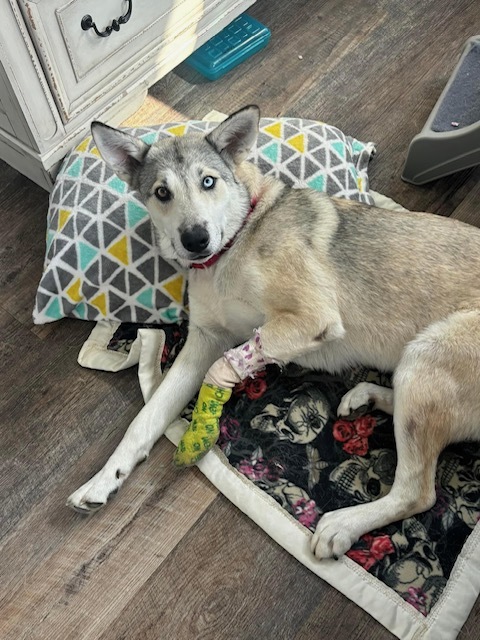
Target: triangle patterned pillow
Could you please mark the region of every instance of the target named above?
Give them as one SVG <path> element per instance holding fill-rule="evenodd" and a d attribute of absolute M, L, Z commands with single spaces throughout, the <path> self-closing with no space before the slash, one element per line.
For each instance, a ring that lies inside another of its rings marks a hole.
<path fill-rule="evenodd" d="M 104 163 L 90 136 L 80 143 L 65 159 L 51 195 L 47 221 L 45 268 L 38 287 L 33 314 L 34 324 L 48 323 L 66 316 L 87 320 L 111 320 L 123 322 L 154 323 L 176 322 L 184 313 L 186 274 L 179 266 L 163 259 L 159 252 L 147 210 L 135 195 Z M 291 186 L 302 188 L 309 187 L 337 196 L 374 204 L 368 189 L 367 167 L 375 148 L 372 143 L 365 144 L 345 135 L 337 128 L 315 121 L 296 118 L 262 118 L 257 146 L 250 159 L 266 174 L 272 174 Z M 189 132 L 208 132 L 218 124 L 201 120 L 125 130 L 150 143 L 167 136 L 179 136 Z"/>

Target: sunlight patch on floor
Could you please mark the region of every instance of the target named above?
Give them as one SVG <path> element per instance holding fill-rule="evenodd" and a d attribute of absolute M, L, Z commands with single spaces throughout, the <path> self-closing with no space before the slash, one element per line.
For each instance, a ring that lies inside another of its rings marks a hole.
<path fill-rule="evenodd" d="M 143 125 L 151 125 L 166 122 L 186 121 L 188 117 L 185 113 L 180 112 L 149 94 L 147 94 L 146 98 L 141 107 L 137 111 L 124 121 L 122 122 L 122 126 L 133 127 Z"/>

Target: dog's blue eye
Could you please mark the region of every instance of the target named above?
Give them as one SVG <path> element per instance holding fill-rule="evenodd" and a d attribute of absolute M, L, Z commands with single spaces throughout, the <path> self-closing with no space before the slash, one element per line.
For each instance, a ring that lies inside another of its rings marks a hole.
<path fill-rule="evenodd" d="M 164 186 L 159 186 L 155 191 L 155 195 L 160 202 L 165 202 L 169 201 L 172 197 L 172 195 L 168 188 Z"/>
<path fill-rule="evenodd" d="M 214 187 L 216 180 L 213 176 L 207 176 L 203 178 L 202 185 L 205 189 L 211 189 Z"/>

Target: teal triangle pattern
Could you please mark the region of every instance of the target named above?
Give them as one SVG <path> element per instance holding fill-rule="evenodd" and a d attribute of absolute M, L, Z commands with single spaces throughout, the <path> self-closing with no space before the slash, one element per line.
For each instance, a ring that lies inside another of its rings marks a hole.
<path fill-rule="evenodd" d="M 325 191 L 325 176 L 320 174 L 315 177 L 307 182 L 307 185 L 311 188 L 318 191 Z"/>
<path fill-rule="evenodd" d="M 82 170 L 82 162 L 80 158 L 79 158 L 73 162 L 66 172 L 69 176 L 78 177 L 79 177 Z"/>
<path fill-rule="evenodd" d="M 262 149 L 262 155 L 266 157 L 273 162 L 277 162 L 279 156 L 280 146 L 278 142 L 273 142 L 267 146 Z"/>
<path fill-rule="evenodd" d="M 156 141 L 157 135 L 156 131 L 151 133 L 147 134 L 141 136 L 142 140 L 147 144 L 152 144 Z"/>
<path fill-rule="evenodd" d="M 75 310 L 76 311 L 76 315 L 81 319 L 87 319 L 87 309 L 85 303 L 81 302 L 82 303 L 77 304 Z"/>
<path fill-rule="evenodd" d="M 365 150 L 365 145 L 357 140 L 353 140 L 352 145 L 352 150 L 355 155 L 359 155 L 361 153 Z"/>
<path fill-rule="evenodd" d="M 126 192 L 127 190 L 127 184 L 117 176 L 112 177 L 107 183 L 109 187 L 110 187 L 115 191 L 122 194 Z"/>
<path fill-rule="evenodd" d="M 83 242 L 79 242 L 78 245 L 80 267 L 83 272 L 98 254 L 98 250 L 89 244 Z"/>
<path fill-rule="evenodd" d="M 174 306 L 162 310 L 160 314 L 161 321 L 168 323 L 172 323 L 176 322 L 180 319 L 181 313 L 181 308 Z"/>
<path fill-rule="evenodd" d="M 344 158 L 345 156 L 345 144 L 341 141 L 335 141 L 330 143 L 331 148 L 341 157 Z"/>
<path fill-rule="evenodd" d="M 50 304 L 48 306 L 45 311 L 45 315 L 50 318 L 55 320 L 63 317 L 63 315 L 59 299 L 58 297 L 54 297 Z"/>
<path fill-rule="evenodd" d="M 55 238 L 55 233 L 52 229 L 48 229 L 47 232 L 46 251 L 47 255 L 49 253 L 52 243 Z"/>
<path fill-rule="evenodd" d="M 127 205 L 127 223 L 129 227 L 134 227 L 142 220 L 148 217 L 148 213 L 145 207 L 134 202 L 129 201 Z"/>
<path fill-rule="evenodd" d="M 141 304 L 149 308 L 153 308 L 153 288 L 148 288 L 137 296 L 136 300 Z"/>

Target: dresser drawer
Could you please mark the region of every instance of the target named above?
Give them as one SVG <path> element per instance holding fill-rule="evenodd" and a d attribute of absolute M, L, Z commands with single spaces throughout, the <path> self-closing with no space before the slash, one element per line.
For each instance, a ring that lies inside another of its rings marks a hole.
<path fill-rule="evenodd" d="M 109 94 L 113 89 L 131 85 L 136 73 L 150 60 L 158 67 L 162 57 L 175 59 L 170 68 L 188 56 L 205 38 L 205 33 L 217 23 L 223 23 L 211 35 L 224 25 L 226 17 L 230 14 L 228 21 L 233 20 L 245 7 L 245 0 L 132 0 L 131 14 L 127 22 L 107 37 L 99 37 L 92 28 L 83 31 L 81 24 L 84 17 L 89 13 L 101 33 L 116 19 L 127 13 L 129 5 L 127 0 L 37 0 L 19 0 L 29 30 L 40 57 L 63 120 L 67 122 L 82 111 Z"/>

